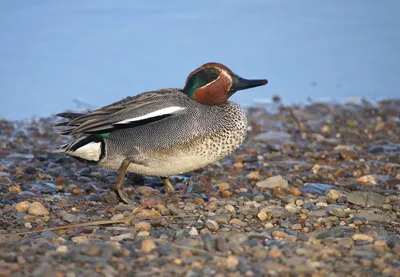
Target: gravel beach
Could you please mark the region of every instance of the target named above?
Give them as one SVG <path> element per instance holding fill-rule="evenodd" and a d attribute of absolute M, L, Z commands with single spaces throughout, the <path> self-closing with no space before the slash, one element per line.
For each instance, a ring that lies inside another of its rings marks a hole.
<path fill-rule="evenodd" d="M 339 104 L 314 103 L 302 107 L 273 104 L 248 109 L 249 130 L 246 142 L 233 154 L 217 163 L 187 174 L 170 177 L 177 191 L 175 195 L 166 195 L 162 181 L 158 178 L 127 174 L 124 189 L 137 203 L 129 205 L 121 203 L 110 189 L 115 184 L 117 172 L 104 170 L 76 160 L 66 155 L 50 153 L 46 151 L 67 141 L 53 125 L 59 121 L 53 117 L 23 122 L 0 120 L 0 277 L 13 276 L 55 277 L 170 276 L 313 276 L 400 276 L 400 100 L 387 100 L 374 104 L 367 102 Z"/>

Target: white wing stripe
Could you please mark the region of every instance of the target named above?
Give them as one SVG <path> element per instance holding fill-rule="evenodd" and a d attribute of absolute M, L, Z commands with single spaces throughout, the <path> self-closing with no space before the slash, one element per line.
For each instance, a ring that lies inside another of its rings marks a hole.
<path fill-rule="evenodd" d="M 145 115 L 133 118 L 126 119 L 118 122 L 114 124 L 126 124 L 131 122 L 138 121 L 150 118 L 174 113 L 181 110 L 186 109 L 185 107 L 173 106 L 165 108 L 155 111 L 151 112 Z"/>

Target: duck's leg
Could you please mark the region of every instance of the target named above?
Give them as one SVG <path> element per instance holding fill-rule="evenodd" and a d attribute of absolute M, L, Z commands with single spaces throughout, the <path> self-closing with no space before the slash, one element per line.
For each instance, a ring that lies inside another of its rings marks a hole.
<path fill-rule="evenodd" d="M 125 159 L 121 164 L 119 170 L 119 174 L 117 178 L 116 186 L 116 190 L 117 194 L 123 202 L 128 203 L 126 204 L 134 203 L 123 190 L 123 185 L 125 176 L 127 169 L 131 162 L 127 159 Z"/>
<path fill-rule="evenodd" d="M 161 177 L 165 186 L 167 193 L 175 193 L 175 189 L 174 187 L 171 183 L 168 177 Z"/>

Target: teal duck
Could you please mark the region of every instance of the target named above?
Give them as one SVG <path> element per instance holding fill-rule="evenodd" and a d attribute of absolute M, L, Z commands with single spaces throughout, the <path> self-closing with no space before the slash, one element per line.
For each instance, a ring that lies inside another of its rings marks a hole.
<path fill-rule="evenodd" d="M 118 195 L 125 203 L 133 202 L 123 190 L 123 185 L 126 172 L 133 172 L 138 174 L 161 177 L 167 191 L 171 193 L 175 191 L 168 177 L 174 175 L 192 171 L 217 161 L 230 154 L 241 145 L 246 136 L 247 124 L 245 113 L 238 104 L 228 101 L 229 97 L 237 91 L 264 85 L 269 81 L 264 79 L 250 80 L 239 77 L 223 64 L 217 63 L 208 63 L 201 66 L 188 75 L 184 89 L 172 88 L 146 92 L 122 100 L 87 113 L 61 113 L 57 115 L 68 120 L 57 125 L 67 128 L 61 134 L 74 137 L 71 141 L 53 151 L 68 154 L 78 159 L 94 163 L 100 167 L 113 170 L 119 170 L 115 189 Z"/>

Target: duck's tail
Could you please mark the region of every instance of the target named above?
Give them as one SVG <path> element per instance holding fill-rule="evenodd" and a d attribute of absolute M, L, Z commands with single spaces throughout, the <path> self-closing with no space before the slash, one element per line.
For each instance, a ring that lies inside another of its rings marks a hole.
<path fill-rule="evenodd" d="M 55 153 L 65 153 L 76 158 L 81 159 L 92 162 L 98 162 L 104 157 L 105 153 L 105 143 L 104 139 L 100 136 L 96 135 L 90 135 L 86 136 L 75 137 L 72 141 L 57 148 L 49 151 Z"/>

